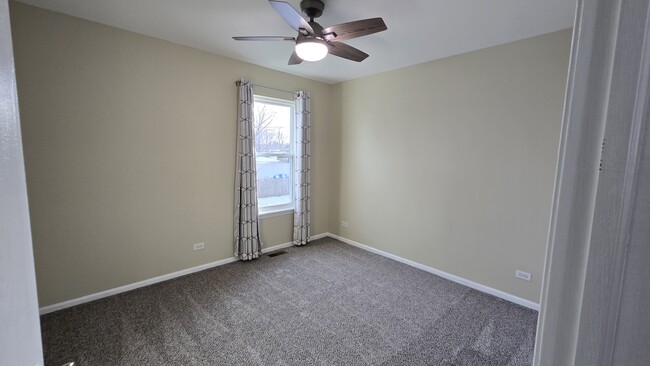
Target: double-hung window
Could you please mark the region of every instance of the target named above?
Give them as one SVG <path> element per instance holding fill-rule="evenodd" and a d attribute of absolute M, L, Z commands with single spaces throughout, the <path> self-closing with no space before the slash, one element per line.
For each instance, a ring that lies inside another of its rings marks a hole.
<path fill-rule="evenodd" d="M 293 210 L 294 148 L 294 102 L 280 99 L 259 96 L 255 95 L 254 100 L 254 116 L 253 127 L 255 135 L 256 164 L 257 172 L 257 190 L 259 213 L 264 216 L 268 215 L 289 213 Z"/>

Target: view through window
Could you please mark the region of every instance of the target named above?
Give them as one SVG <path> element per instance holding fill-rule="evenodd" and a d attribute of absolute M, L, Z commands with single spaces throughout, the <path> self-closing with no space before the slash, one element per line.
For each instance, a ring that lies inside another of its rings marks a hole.
<path fill-rule="evenodd" d="M 257 175 L 257 187 L 258 203 L 261 213 L 284 210 L 293 208 L 293 132 L 294 102 L 285 100 L 255 96 L 254 101 L 254 123 Z"/>

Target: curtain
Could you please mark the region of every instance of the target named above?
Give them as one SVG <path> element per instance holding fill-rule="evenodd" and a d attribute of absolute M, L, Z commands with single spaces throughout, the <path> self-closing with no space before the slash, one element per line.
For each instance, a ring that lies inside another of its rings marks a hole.
<path fill-rule="evenodd" d="M 250 81 L 243 79 L 237 83 L 239 93 L 238 102 L 238 132 L 235 189 L 235 204 L 234 221 L 235 257 L 241 260 L 249 260 L 257 258 L 262 254 L 261 250 L 262 244 L 259 237 L 259 231 L 257 197 L 257 184 L 255 150 L 255 143 L 253 127 L 253 87 Z"/>
<path fill-rule="evenodd" d="M 295 194 L 293 243 L 299 246 L 307 244 L 310 239 L 310 96 L 308 92 L 302 91 L 296 93 L 295 104 L 296 121 L 295 126 L 295 149 L 296 153 L 295 158 Z"/>

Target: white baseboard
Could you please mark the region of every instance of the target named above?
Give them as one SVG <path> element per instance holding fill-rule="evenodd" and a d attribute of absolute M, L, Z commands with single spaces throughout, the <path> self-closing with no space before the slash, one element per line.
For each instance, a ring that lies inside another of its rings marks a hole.
<path fill-rule="evenodd" d="M 310 236 L 310 240 L 317 240 L 326 237 L 331 236 L 331 234 L 327 232 L 325 233 L 318 234 L 316 235 Z"/>
<path fill-rule="evenodd" d="M 126 285 L 77 298 L 54 304 L 39 308 L 39 313 L 42 315 L 92 301 L 129 291 L 146 286 L 176 278 L 237 261 L 235 257 L 228 258 L 186 269 L 152 278 Z M 290 247 L 295 245 L 291 242 L 281 244 L 261 249 L 264 254 L 273 251 Z M 328 235 L 325 232 L 311 237 L 312 240 L 320 239 Z"/>
<path fill-rule="evenodd" d="M 446 279 L 495 296 L 538 311 L 539 309 L 539 304 L 454 275 L 436 269 L 374 248 L 331 233 L 322 233 L 309 237 L 313 240 L 329 237 L 370 252 L 384 256 L 397 261 L 431 273 Z M 235 257 L 228 258 L 156 277 L 130 284 L 92 294 L 50 305 L 39 308 L 40 315 L 49 313 L 132 290 L 205 270 L 237 261 Z M 290 247 L 294 245 L 292 242 L 289 242 L 261 249 L 264 254 L 273 251 Z"/>
<path fill-rule="evenodd" d="M 539 304 L 516 296 L 475 282 L 419 263 L 409 260 L 387 252 L 354 241 L 331 233 L 325 235 L 340 241 L 367 251 L 377 254 L 425 271 L 476 290 L 489 294 L 514 303 L 534 310 L 539 311 L 540 307 Z"/>

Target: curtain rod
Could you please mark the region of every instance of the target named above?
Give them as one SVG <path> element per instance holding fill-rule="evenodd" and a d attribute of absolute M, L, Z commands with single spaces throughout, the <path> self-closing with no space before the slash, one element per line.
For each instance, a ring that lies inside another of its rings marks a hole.
<path fill-rule="evenodd" d="M 292 94 L 292 95 L 298 93 L 296 92 L 290 91 L 276 88 L 265 86 L 257 84 L 251 84 L 255 87 L 267 89 L 276 91 L 281 92 Z M 240 82 L 239 80 L 235 82 L 235 85 L 239 86 Z"/>

